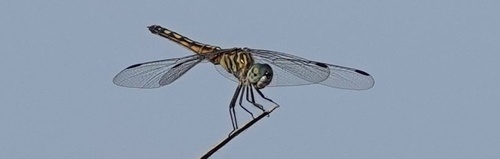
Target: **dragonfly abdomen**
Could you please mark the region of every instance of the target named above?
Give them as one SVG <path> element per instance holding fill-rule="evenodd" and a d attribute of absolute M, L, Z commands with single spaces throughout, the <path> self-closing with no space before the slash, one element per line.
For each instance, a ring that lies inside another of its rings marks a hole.
<path fill-rule="evenodd" d="M 217 50 L 220 50 L 221 48 L 217 46 L 214 46 L 198 42 L 190 39 L 182 35 L 163 27 L 157 25 L 153 25 L 148 27 L 151 32 L 158 35 L 166 38 L 176 43 L 189 49 L 197 54 L 201 54 L 213 52 Z"/>

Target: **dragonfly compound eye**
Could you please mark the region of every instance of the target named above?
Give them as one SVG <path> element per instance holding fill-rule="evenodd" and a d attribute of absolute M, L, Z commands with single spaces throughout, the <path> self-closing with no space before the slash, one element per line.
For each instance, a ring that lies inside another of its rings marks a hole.
<path fill-rule="evenodd" d="M 271 83 L 273 76 L 273 71 L 270 65 L 266 64 L 256 63 L 250 69 L 247 74 L 247 78 L 250 83 L 256 87 L 254 88 L 261 89 L 265 87 Z"/>

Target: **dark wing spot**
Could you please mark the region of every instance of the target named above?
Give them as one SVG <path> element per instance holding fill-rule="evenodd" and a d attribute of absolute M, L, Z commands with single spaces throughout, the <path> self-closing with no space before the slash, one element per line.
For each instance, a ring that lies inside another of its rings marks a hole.
<path fill-rule="evenodd" d="M 355 72 L 356 72 L 363 75 L 367 76 L 371 76 L 369 74 L 361 70 L 355 70 Z"/>
<path fill-rule="evenodd" d="M 180 63 L 178 64 L 177 64 L 171 68 L 175 68 L 178 67 L 184 63 Z"/>
<path fill-rule="evenodd" d="M 326 65 L 326 64 L 318 62 L 314 63 L 318 66 L 325 68 L 329 67 Z"/>
<path fill-rule="evenodd" d="M 134 68 L 139 66 L 143 64 L 135 64 L 133 65 L 132 65 L 126 68 L 127 69 Z"/>

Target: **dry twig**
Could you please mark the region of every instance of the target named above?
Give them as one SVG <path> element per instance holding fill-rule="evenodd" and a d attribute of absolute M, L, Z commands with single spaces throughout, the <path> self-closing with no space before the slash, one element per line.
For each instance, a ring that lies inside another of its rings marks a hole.
<path fill-rule="evenodd" d="M 221 148 L 234 138 L 247 129 L 260 120 L 264 117 L 267 116 L 273 111 L 280 106 L 276 106 L 271 109 L 263 112 L 263 113 L 246 124 L 242 127 L 236 130 L 232 133 L 226 138 L 219 143 L 214 147 L 204 154 L 200 159 L 206 159 L 210 157 L 210 156 Z"/>

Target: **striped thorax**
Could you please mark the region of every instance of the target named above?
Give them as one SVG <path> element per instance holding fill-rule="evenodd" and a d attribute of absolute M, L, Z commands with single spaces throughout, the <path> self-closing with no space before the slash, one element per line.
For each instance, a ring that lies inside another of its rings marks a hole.
<path fill-rule="evenodd" d="M 218 62 L 227 72 L 232 74 L 241 81 L 244 81 L 247 75 L 248 70 L 249 70 L 254 63 L 254 60 L 250 53 L 245 52 L 243 49 L 238 48 L 234 48 L 231 52 L 221 54 L 219 57 L 215 57 L 213 61 Z"/>

